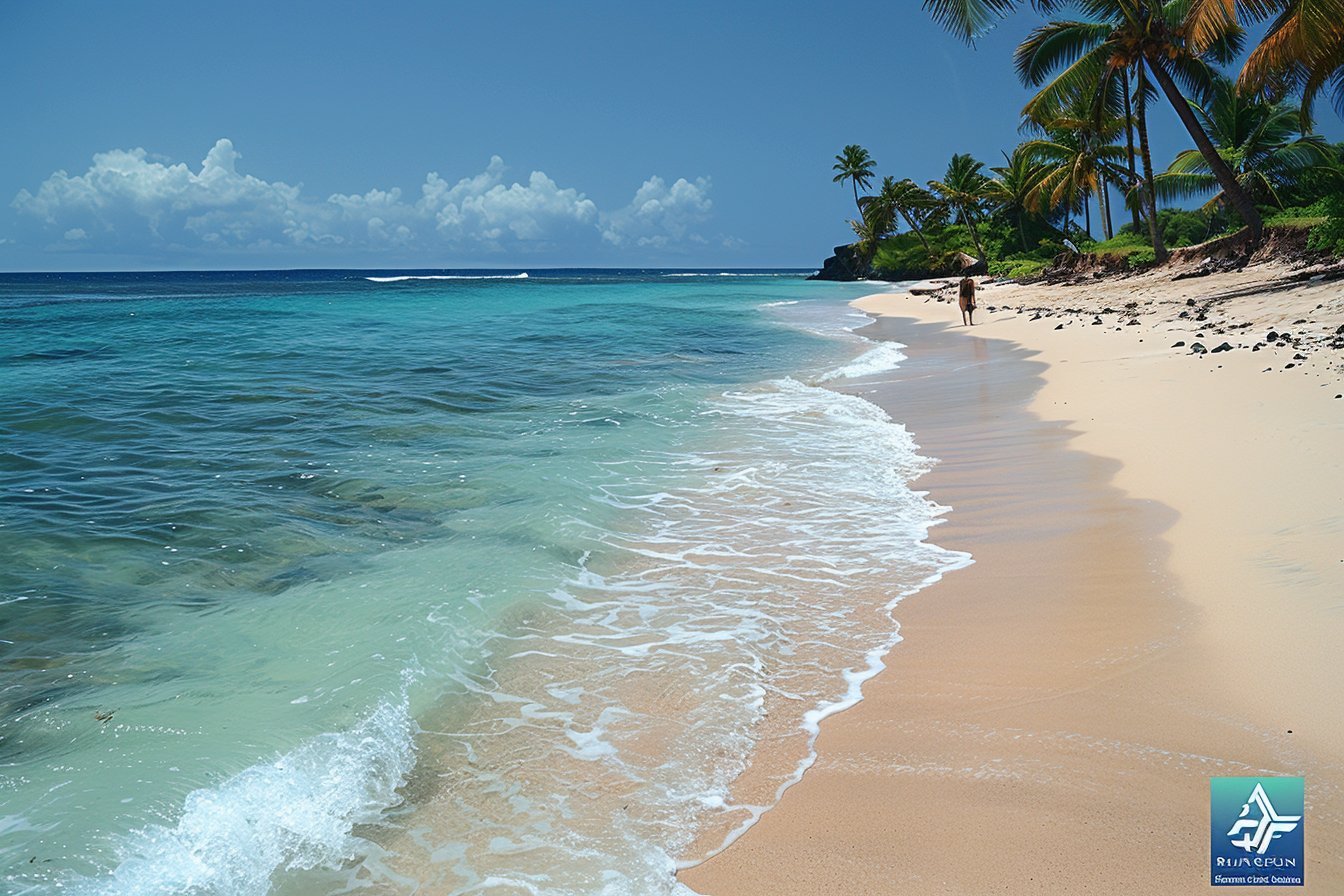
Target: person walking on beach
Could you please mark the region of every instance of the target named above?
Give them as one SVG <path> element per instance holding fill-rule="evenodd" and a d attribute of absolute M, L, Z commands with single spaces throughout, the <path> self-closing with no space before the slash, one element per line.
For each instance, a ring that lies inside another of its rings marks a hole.
<path fill-rule="evenodd" d="M 973 325 L 973 313 L 976 307 L 975 297 L 976 285 L 973 277 L 967 276 L 962 278 L 959 285 L 959 306 L 962 313 L 963 325 Z"/>

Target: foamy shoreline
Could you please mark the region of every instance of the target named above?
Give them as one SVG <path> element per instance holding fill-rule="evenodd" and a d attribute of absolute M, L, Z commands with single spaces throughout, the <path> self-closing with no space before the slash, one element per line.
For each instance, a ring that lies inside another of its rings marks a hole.
<path fill-rule="evenodd" d="M 924 892 L 1188 892 L 1208 886 L 1208 776 L 1248 774 L 1302 775 L 1307 782 L 1306 892 L 1336 892 L 1344 880 L 1344 736 L 1335 692 L 1344 622 L 1336 606 L 1344 581 L 1338 549 L 1344 477 L 1344 387 L 1334 329 L 1344 323 L 1344 292 L 1326 283 L 1295 283 L 1282 267 L 1266 266 L 1174 282 L 1167 273 L 1065 287 L 997 286 L 982 290 L 976 328 L 960 328 L 956 305 L 906 293 L 884 293 L 854 303 L 878 317 L 879 336 L 906 342 L 911 361 L 892 377 L 864 381 L 853 388 L 911 426 L 924 452 L 945 462 L 919 484 L 954 511 L 933 538 L 941 546 L 972 551 L 978 561 L 902 604 L 902 642 L 857 706 L 822 726 L 817 764 L 754 828 L 718 857 L 681 875 L 689 886 L 704 893 Z M 961 362 L 957 383 L 920 384 L 918 368 L 933 355 Z M 1197 340 L 1209 353 L 1189 354 Z"/>

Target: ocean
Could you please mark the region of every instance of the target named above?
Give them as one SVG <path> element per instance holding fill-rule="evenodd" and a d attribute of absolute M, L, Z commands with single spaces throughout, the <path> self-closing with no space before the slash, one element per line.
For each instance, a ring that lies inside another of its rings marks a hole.
<path fill-rule="evenodd" d="M 851 332 L 867 320 L 846 304 L 874 287 L 807 282 L 800 272 L 536 271 L 352 271 L 0 275 L 0 880 L 6 893 L 149 894 L 650 894 L 682 892 L 673 872 L 708 856 L 747 828 L 810 763 L 818 722 L 852 703 L 898 637 L 895 603 L 968 559 L 927 542 L 942 509 L 910 486 L 930 465 L 906 429 L 860 397 L 835 390 L 890 371 L 904 358 L 897 343 L 872 343 Z"/>

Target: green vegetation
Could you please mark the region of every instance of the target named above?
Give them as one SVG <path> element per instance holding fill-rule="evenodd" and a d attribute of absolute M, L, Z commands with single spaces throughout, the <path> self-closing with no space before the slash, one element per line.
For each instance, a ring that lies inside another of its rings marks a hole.
<path fill-rule="evenodd" d="M 1029 5 L 1049 16 L 1069 12 L 1034 29 L 1013 54 L 1016 71 L 1023 83 L 1039 89 L 1022 112 L 1026 140 L 1004 156 L 1005 166 L 989 168 L 969 155 L 954 154 L 944 176 L 921 187 L 909 178 L 883 177 L 877 195 L 859 195 L 878 174 L 868 150 L 852 144 L 836 157 L 835 182 L 852 184 L 859 215 L 853 222 L 855 260 L 878 276 L 901 279 L 958 272 L 966 254 L 984 261 L 991 274 L 1020 278 L 1040 274 L 1068 244 L 1130 267 L 1163 262 L 1169 250 L 1241 230 L 1257 241 L 1265 226 L 1310 228 L 1309 247 L 1344 255 L 1344 150 L 1311 133 L 1313 103 L 1324 95 L 1344 117 L 1344 17 L 1333 0 L 1033 0 Z M 1024 5 L 1027 0 L 923 0 L 934 19 L 969 41 Z M 1177 113 L 1195 145 L 1155 173 L 1147 136 L 1147 105 L 1165 99 Z M 1218 69 L 1243 53 L 1243 22 L 1268 20 L 1269 30 L 1235 79 Z M 1199 210 L 1158 209 L 1158 201 L 1206 199 Z M 1116 230 L 1111 196 L 1120 195 L 1130 220 Z"/>

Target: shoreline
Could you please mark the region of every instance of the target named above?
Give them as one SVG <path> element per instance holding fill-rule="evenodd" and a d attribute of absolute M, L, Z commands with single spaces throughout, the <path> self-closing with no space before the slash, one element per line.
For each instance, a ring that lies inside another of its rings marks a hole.
<path fill-rule="evenodd" d="M 822 725 L 816 764 L 755 827 L 718 855 L 680 875 L 684 883 L 703 893 L 970 892 L 1188 891 L 1208 886 L 1208 777 L 1258 773 L 1305 776 L 1307 783 L 1306 892 L 1330 892 L 1344 883 L 1343 737 L 1331 683 L 1344 665 L 1331 652 L 1344 632 L 1339 544 L 1344 401 L 1331 332 L 1344 318 L 1344 301 L 1325 284 L 1256 289 L 1279 274 L 1263 268 L 1191 281 L 1133 278 L 1072 288 L 999 286 L 983 290 L 976 328 L 961 328 L 955 305 L 893 291 L 854 303 L 877 318 L 868 335 L 906 341 L 910 358 L 894 375 L 857 380 L 850 388 L 910 427 L 923 450 L 943 463 L 916 484 L 953 512 L 930 538 L 942 547 L 969 550 L 977 560 L 901 604 L 902 640 L 856 706 Z M 923 362 L 946 352 L 967 376 L 956 384 L 921 382 Z M 1245 337 L 1257 323 L 1303 331 L 1282 346 L 1252 347 Z M 1246 349 L 1189 357 L 1171 345 L 1198 334 L 1213 348 L 1225 339 Z"/>

